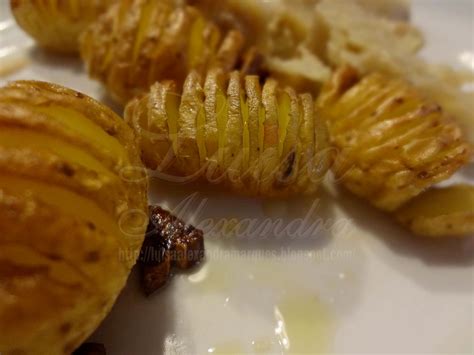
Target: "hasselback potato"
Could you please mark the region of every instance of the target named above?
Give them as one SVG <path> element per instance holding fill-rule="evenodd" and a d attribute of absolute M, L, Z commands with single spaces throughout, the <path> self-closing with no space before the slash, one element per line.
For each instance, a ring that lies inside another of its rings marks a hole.
<path fill-rule="evenodd" d="M 119 0 L 10 0 L 12 12 L 18 24 L 42 46 L 53 51 L 65 53 L 73 53 L 78 52 L 79 45 L 78 40 L 81 33 L 89 24 L 97 19 L 110 5 Z"/>
<path fill-rule="evenodd" d="M 330 162 L 330 153 L 328 149 L 326 127 L 316 114 L 311 94 L 298 94 L 290 88 L 280 88 L 274 79 L 267 80 L 262 89 L 258 76 L 242 76 L 239 72 L 225 73 L 218 69 L 209 71 L 204 81 L 197 72 L 190 72 L 181 90 L 172 80 L 154 84 L 147 95 L 135 99 L 126 107 L 125 118 L 135 131 L 141 147 L 143 160 L 147 166 L 180 181 L 199 179 L 215 183 L 221 183 L 240 193 L 248 195 L 273 196 L 301 193 L 309 194 L 315 191 Z"/>
<path fill-rule="evenodd" d="M 0 349 L 5 354 L 69 354 L 86 339 L 106 315 L 124 285 L 142 243 L 147 222 L 147 183 L 143 176 L 132 176 L 130 167 L 141 168 L 141 163 L 133 132 L 117 115 L 97 102 L 80 93 L 53 84 L 20 80 L 0 89 Z"/>
<path fill-rule="evenodd" d="M 243 37 L 238 31 L 232 30 L 224 33 L 213 23 L 209 21 L 195 8 L 188 6 L 177 6 L 172 0 L 122 0 L 114 6 L 85 32 L 81 38 L 81 54 L 88 69 L 90 76 L 103 82 L 114 98 L 123 103 L 137 95 L 148 91 L 150 85 L 159 80 L 174 79 L 180 86 L 191 69 L 204 73 L 209 67 L 218 66 L 228 71 L 234 67 L 243 45 Z"/>
<path fill-rule="evenodd" d="M 318 99 L 318 105 L 329 126 L 331 141 L 337 152 L 333 170 L 338 179 L 352 192 L 367 199 L 378 208 L 390 211 L 394 210 L 432 185 L 446 179 L 468 162 L 472 155 L 472 147 L 464 139 L 456 122 L 446 115 L 438 105 L 428 101 L 413 87 L 403 80 L 376 73 L 360 78 L 356 72 L 348 66 L 337 71 Z"/>
<path fill-rule="evenodd" d="M 395 215 L 398 221 L 416 234 L 428 237 L 441 237 L 452 236 L 456 237 L 474 234 L 474 186 L 462 184 L 445 187 L 440 187 L 432 188 L 411 200 L 396 211 Z"/>

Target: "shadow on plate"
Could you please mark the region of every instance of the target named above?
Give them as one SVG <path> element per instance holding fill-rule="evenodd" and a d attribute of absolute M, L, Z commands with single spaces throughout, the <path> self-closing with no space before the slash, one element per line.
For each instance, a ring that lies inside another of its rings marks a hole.
<path fill-rule="evenodd" d="M 150 193 L 151 203 L 156 203 L 178 215 L 187 222 L 204 230 L 206 243 L 206 260 L 197 268 L 184 274 L 185 278 L 191 273 L 195 279 L 205 275 L 204 279 L 192 287 L 199 296 L 208 292 L 229 295 L 240 300 L 237 306 L 243 312 L 251 311 L 265 313 L 265 309 L 255 308 L 255 299 L 241 294 L 245 290 L 254 289 L 264 293 L 269 290 L 274 293 L 289 292 L 299 284 L 308 286 L 322 299 L 336 309 L 339 314 L 348 314 L 354 310 L 360 297 L 360 287 L 365 276 L 366 259 L 358 241 L 350 233 L 351 221 L 343 216 L 335 216 L 335 201 L 331 194 L 321 187 L 316 197 L 300 197 L 264 200 L 233 195 L 220 187 L 193 183 L 185 184 L 177 184 L 154 179 L 150 183 Z M 279 226 L 287 227 L 301 220 L 300 225 L 310 226 L 295 234 L 295 228 L 280 233 Z M 245 221 L 254 221 L 257 226 L 249 229 L 245 227 L 243 234 L 236 230 L 236 226 L 242 226 Z M 335 230 L 335 225 L 340 222 L 346 223 L 345 231 Z M 262 233 L 262 229 L 258 230 L 267 222 L 271 227 Z M 344 292 L 350 283 L 351 293 Z M 314 223 L 320 228 L 310 228 Z"/>
<path fill-rule="evenodd" d="M 41 66 L 50 67 L 56 69 L 61 69 L 66 70 L 77 73 L 83 73 L 84 71 L 82 62 L 80 59 L 79 55 L 70 55 L 57 53 L 48 51 L 41 48 L 42 47 L 34 46 L 30 49 L 29 54 L 30 58 L 36 63 L 40 64 Z"/>
<path fill-rule="evenodd" d="M 92 79 L 88 79 L 84 66 L 78 54 L 76 55 L 67 55 L 50 52 L 34 45 L 29 51 L 29 56 L 34 63 L 39 64 L 36 68 L 36 74 L 42 77 L 49 77 L 48 81 L 53 81 L 68 86 L 72 86 L 67 84 L 75 83 L 76 81 L 81 83 L 83 87 L 82 91 L 87 92 L 90 96 L 90 89 L 94 92 L 98 92 L 95 97 L 101 102 L 110 108 L 120 116 L 122 117 L 123 113 L 123 107 L 111 98 L 102 85 L 98 82 Z M 85 86 L 88 90 L 84 90 Z M 43 71 L 45 72 L 43 76 Z"/>
<path fill-rule="evenodd" d="M 463 291 L 472 292 L 472 277 L 471 268 L 474 264 L 474 237 L 437 239 L 423 238 L 412 234 L 401 226 L 390 216 L 370 206 L 364 201 L 342 189 L 338 189 L 338 198 L 340 207 L 350 216 L 358 227 L 369 234 L 371 238 L 375 238 L 383 242 L 381 246 L 376 246 L 375 254 L 385 263 L 390 263 L 394 269 L 401 271 L 408 277 L 415 280 L 426 288 L 449 292 Z M 466 272 L 458 272 L 462 270 Z"/>
<path fill-rule="evenodd" d="M 206 239 L 212 241 L 227 249 L 254 250 L 311 250 L 323 248 L 330 242 L 333 228 L 336 223 L 333 213 L 333 198 L 322 189 L 316 197 L 295 197 L 283 199 L 258 199 L 234 195 L 219 186 L 192 183 L 184 184 L 177 184 L 151 178 L 150 185 L 150 196 L 152 201 L 171 211 L 186 221 L 205 231 Z"/>
<path fill-rule="evenodd" d="M 468 165 L 461 170 L 460 173 L 462 176 L 468 179 L 474 180 L 474 163 L 472 163 Z"/>
<path fill-rule="evenodd" d="M 123 355 L 136 354 L 137 349 L 149 349 L 141 355 L 148 355 L 165 353 L 165 347 L 176 347 L 175 331 L 176 314 L 180 313 L 175 308 L 173 298 L 176 293 L 172 289 L 174 285 L 173 280 L 165 287 L 149 297 L 144 295 L 139 284 L 139 273 L 136 266 L 130 275 L 127 285 L 120 295 L 112 310 L 89 340 L 104 343 L 108 354 Z M 123 337 L 121 341 L 117 341 L 117 336 Z"/>
<path fill-rule="evenodd" d="M 125 107 L 120 104 L 115 100 L 112 98 L 110 94 L 106 91 L 105 87 L 102 87 L 102 92 L 98 100 L 110 108 L 116 113 L 120 116 L 123 117 L 124 109 Z"/>

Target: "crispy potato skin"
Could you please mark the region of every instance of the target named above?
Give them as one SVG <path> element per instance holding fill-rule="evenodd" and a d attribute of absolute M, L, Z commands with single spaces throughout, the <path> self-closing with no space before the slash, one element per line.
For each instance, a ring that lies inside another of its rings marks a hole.
<path fill-rule="evenodd" d="M 10 0 L 12 12 L 17 22 L 20 26 L 26 32 L 37 41 L 39 45 L 53 51 L 63 53 L 77 53 L 79 46 L 78 39 L 82 31 L 112 4 L 118 0 L 53 0 L 49 1 L 33 0 Z"/>
<path fill-rule="evenodd" d="M 243 79 L 238 71 L 228 74 L 216 68 L 210 71 L 204 80 L 197 72 L 190 72 L 181 91 L 173 82 L 163 82 L 154 84 L 147 95 L 133 100 L 126 106 L 125 119 L 136 133 L 146 166 L 159 172 L 163 178 L 184 182 L 198 180 L 223 185 L 240 194 L 255 196 L 284 196 L 298 194 L 313 194 L 327 171 L 331 162 L 330 153 L 328 149 L 327 129 L 316 113 L 313 99 L 310 94 L 297 94 L 290 88 L 281 88 L 275 80 L 270 79 L 261 87 L 257 76 L 247 76 Z"/>
<path fill-rule="evenodd" d="M 472 156 L 472 147 L 464 138 L 458 125 L 446 115 L 439 106 L 424 99 L 415 88 L 406 82 L 376 73 L 360 78 L 354 70 L 348 67 L 344 67 L 337 71 L 320 96 L 317 105 L 328 124 L 332 145 L 338 150 L 333 169 L 336 176 L 343 185 L 358 196 L 365 198 L 378 208 L 389 211 L 393 211 L 431 186 L 446 179 L 468 162 Z"/>
<path fill-rule="evenodd" d="M 144 176 L 132 176 L 130 167 L 142 169 L 139 153 L 134 141 L 134 134 L 124 122 L 110 110 L 85 95 L 56 85 L 40 82 L 22 81 L 0 88 L 0 330 L 0 349 L 7 354 L 69 354 L 89 336 L 107 314 L 124 285 L 140 249 L 147 223 L 147 182 Z"/>
<path fill-rule="evenodd" d="M 240 32 L 234 30 L 224 33 L 212 22 L 204 18 L 200 11 L 190 6 L 178 6 L 171 0 L 122 0 L 110 8 L 108 12 L 88 28 L 81 37 L 81 55 L 87 67 L 90 76 L 104 83 L 112 97 L 123 104 L 139 94 L 146 93 L 151 85 L 159 80 L 173 79 L 180 87 L 191 69 L 204 74 L 210 67 L 219 66 L 226 70 L 233 69 L 243 46 L 244 39 Z"/>
<path fill-rule="evenodd" d="M 447 187 L 431 189 L 421 194 L 397 210 L 395 213 L 397 220 L 417 235 L 436 238 L 443 237 L 457 237 L 467 235 L 474 235 L 474 187 L 469 185 L 456 185 Z"/>

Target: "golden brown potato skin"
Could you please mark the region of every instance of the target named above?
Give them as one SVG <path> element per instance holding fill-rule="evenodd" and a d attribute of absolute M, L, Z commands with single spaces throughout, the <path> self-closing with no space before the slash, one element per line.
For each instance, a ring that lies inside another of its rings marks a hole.
<path fill-rule="evenodd" d="M 90 76 L 104 83 L 112 97 L 123 104 L 139 94 L 146 93 L 152 84 L 159 80 L 175 80 L 180 86 L 191 69 L 196 70 L 203 74 L 210 67 L 219 66 L 226 70 L 233 69 L 243 45 L 244 38 L 238 31 L 232 30 L 223 34 L 216 25 L 208 20 L 195 8 L 188 6 L 178 6 L 171 0 L 121 0 L 96 22 L 89 27 L 81 37 L 81 55 L 87 67 Z"/>
<path fill-rule="evenodd" d="M 225 73 L 217 69 L 210 71 L 204 79 L 196 72 L 191 72 L 186 79 L 182 90 L 173 82 L 166 81 L 154 84 L 148 94 L 131 101 L 125 110 L 125 119 L 135 131 L 140 145 L 144 162 L 150 169 L 155 169 L 163 176 L 173 181 L 188 182 L 198 180 L 223 185 L 239 194 L 265 197 L 304 194 L 313 194 L 327 171 L 332 160 L 328 147 L 327 128 L 316 112 L 311 94 L 297 94 L 292 88 L 279 86 L 275 80 L 269 79 L 262 86 L 257 76 L 242 76 L 239 72 Z"/>
<path fill-rule="evenodd" d="M 147 178 L 134 179 L 126 172 L 129 167 L 142 168 L 133 133 L 125 123 L 113 112 L 85 95 L 53 84 L 20 80 L 0 89 L 0 330 L 0 349 L 3 354 L 69 354 L 91 334 L 108 312 L 124 285 L 142 243 L 147 221 Z"/>
<path fill-rule="evenodd" d="M 472 147 L 465 140 L 458 125 L 444 113 L 441 107 L 426 100 L 416 89 L 406 82 L 376 73 L 360 78 L 356 72 L 348 66 L 337 71 L 320 96 L 317 102 L 322 114 L 328 123 L 331 141 L 337 152 L 333 171 L 344 186 L 357 195 L 365 198 L 380 209 L 392 211 L 434 184 L 446 179 L 468 162 L 472 155 Z"/>
<path fill-rule="evenodd" d="M 468 185 L 455 185 L 441 188 L 433 188 L 421 194 L 398 209 L 395 213 L 397 220 L 413 232 L 418 235 L 435 238 L 444 237 L 457 237 L 469 235 L 474 235 L 474 186 Z"/>
<path fill-rule="evenodd" d="M 63 53 L 74 53 L 78 52 L 78 42 L 79 36 L 83 30 L 112 4 L 118 0 L 10 0 L 12 12 L 17 22 L 21 28 L 37 41 L 39 45 L 53 51 Z"/>

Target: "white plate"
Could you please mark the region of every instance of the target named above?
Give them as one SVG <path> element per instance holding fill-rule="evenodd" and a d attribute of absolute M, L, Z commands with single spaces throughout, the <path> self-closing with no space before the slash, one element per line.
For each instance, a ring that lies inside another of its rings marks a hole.
<path fill-rule="evenodd" d="M 206 262 L 198 269 L 176 275 L 168 287 L 149 298 L 142 296 L 135 271 L 112 312 L 93 336 L 93 340 L 105 343 L 109 354 L 120 355 L 235 353 L 362 353 L 366 354 L 425 353 L 473 354 L 473 239 L 432 242 L 416 239 L 395 224 L 386 216 L 347 194 L 326 194 L 316 201 L 287 200 L 265 202 L 235 197 L 208 189 L 197 193 L 192 186 L 176 186 L 153 181 L 151 195 L 153 201 L 171 209 L 181 205 L 181 211 L 188 221 L 209 228 L 212 223 L 227 221 L 229 231 L 235 225 L 230 219 L 252 218 L 260 228 L 266 220 L 276 225 L 280 217 L 285 225 L 299 217 L 304 219 L 313 202 L 318 202 L 316 213 L 306 220 L 326 223 L 325 228 L 307 230 L 296 238 L 279 237 L 273 228 L 266 238 L 233 236 L 224 238 L 218 233 L 208 233 Z M 5 71 L 7 62 L 26 65 L 20 70 L 0 80 L 2 85 L 11 80 L 24 78 L 56 82 L 84 92 L 99 99 L 104 98 L 100 85 L 88 79 L 77 60 L 50 56 L 31 46 L 31 41 L 11 23 L 6 0 L 0 3 L 0 72 Z M 427 34 L 427 45 L 423 55 L 429 59 L 474 68 L 473 27 L 473 1 L 420 0 L 414 2 L 414 20 Z M 473 180 L 474 173 L 471 167 L 463 173 L 464 179 Z"/>

